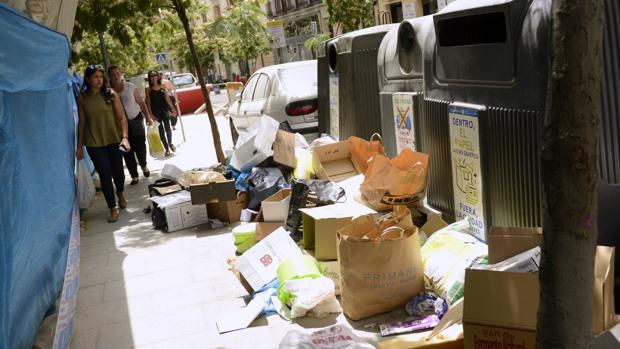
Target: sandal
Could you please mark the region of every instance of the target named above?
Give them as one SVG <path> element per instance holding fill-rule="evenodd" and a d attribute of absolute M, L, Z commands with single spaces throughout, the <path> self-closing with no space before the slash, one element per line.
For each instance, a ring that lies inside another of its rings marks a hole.
<path fill-rule="evenodd" d="M 117 221 L 119 217 L 119 212 L 117 208 L 111 208 L 110 211 L 110 215 L 107 220 L 109 223 L 113 223 Z"/>
<path fill-rule="evenodd" d="M 170 156 L 170 151 L 168 150 L 166 150 L 164 156 Z"/>
<path fill-rule="evenodd" d="M 172 151 L 172 152 L 176 152 L 176 147 L 172 144 L 171 143 L 170 148 Z"/>
<path fill-rule="evenodd" d="M 145 167 L 142 167 L 142 170 L 144 177 L 148 177 L 150 176 L 150 172 L 147 166 L 143 166 Z"/>
<path fill-rule="evenodd" d="M 139 181 L 138 177 L 133 177 L 131 180 L 130 185 L 134 185 L 138 183 Z"/>

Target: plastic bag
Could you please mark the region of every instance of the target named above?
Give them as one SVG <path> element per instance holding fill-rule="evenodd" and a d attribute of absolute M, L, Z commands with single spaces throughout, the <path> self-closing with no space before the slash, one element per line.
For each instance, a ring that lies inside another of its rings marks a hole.
<path fill-rule="evenodd" d="M 78 207 L 82 209 L 88 208 L 91 201 L 95 195 L 96 189 L 86 162 L 84 159 L 83 159 L 78 162 L 78 167 L 76 176 L 77 182 L 77 191 Z"/>
<path fill-rule="evenodd" d="M 372 349 L 376 347 L 366 342 L 352 332 L 349 328 L 344 325 L 336 325 L 331 327 L 320 330 L 310 334 L 306 334 L 296 330 L 292 330 L 287 333 L 280 344 L 278 349 L 331 349 L 335 348 L 344 349 Z"/>
<path fill-rule="evenodd" d="M 422 247 L 421 252 L 426 286 L 432 288 L 450 306 L 463 297 L 464 289 L 465 270 L 469 267 L 480 257 L 486 256 L 488 252 L 488 246 L 469 234 L 471 227 L 466 219 L 452 224 L 432 234 Z"/>
<path fill-rule="evenodd" d="M 301 224 L 301 213 L 300 208 L 305 208 L 307 200 L 319 206 L 333 204 L 341 201 L 341 199 L 346 197 L 345 190 L 333 182 L 324 180 L 308 180 L 300 179 L 294 181 L 292 185 L 292 192 L 287 221 L 287 230 L 293 233 L 298 232 Z"/>
<path fill-rule="evenodd" d="M 250 198 L 248 208 L 256 211 L 260 208 L 262 201 L 279 191 L 279 190 L 287 187 L 288 185 L 285 180 L 282 173 L 279 168 L 254 168 L 252 174 L 246 179 L 249 186 Z"/>
<path fill-rule="evenodd" d="M 335 287 L 334 282 L 330 279 L 322 276 L 317 278 L 305 278 L 288 280 L 284 282 L 283 290 L 291 295 L 290 302 L 292 318 L 302 317 L 307 314 L 311 317 L 322 319 L 332 313 L 340 313 L 342 309 L 335 295 Z"/>
<path fill-rule="evenodd" d="M 163 144 L 160 137 L 158 128 L 159 124 L 158 122 L 154 122 L 151 126 L 148 126 L 147 135 L 149 150 L 151 157 L 156 158 L 160 157 L 164 155 L 165 151 Z"/>

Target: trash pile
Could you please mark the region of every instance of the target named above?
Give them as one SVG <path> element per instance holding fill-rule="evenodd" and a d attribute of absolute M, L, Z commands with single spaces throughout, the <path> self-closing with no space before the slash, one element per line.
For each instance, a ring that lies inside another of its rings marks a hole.
<path fill-rule="evenodd" d="M 429 174 L 429 155 L 403 148 L 393 159 L 386 157 L 379 134 L 367 140 L 355 137 L 338 142 L 326 136 L 308 144 L 303 136 L 279 129 L 279 122 L 265 116 L 241 137 L 226 163 L 214 168 L 185 171 L 169 164 L 164 167 L 161 179 L 149 186 L 153 226 L 171 232 L 203 224 L 216 228 L 239 222 L 231 231 L 237 256 L 228 260 L 230 268 L 253 299 L 245 308 L 223 315 L 215 321 L 221 333 L 247 328 L 258 316 L 276 313 L 290 321 L 303 317 L 325 318 L 342 312 L 350 319 L 356 321 L 399 309 L 406 311 L 397 321 L 379 324 L 376 330 L 382 336 L 418 333 L 415 337 L 389 338 L 379 342 L 380 348 L 481 347 L 535 348 L 536 316 L 538 304 L 538 271 L 542 234 L 539 228 L 490 227 L 485 242 L 475 235 L 473 223 L 466 219 L 448 225 L 439 213 L 424 204 Z M 594 334 L 602 333 L 615 325 L 613 297 L 613 248 L 599 247 L 597 251 L 593 310 Z M 289 332 L 281 343 L 280 348 L 325 348 L 338 344 L 345 348 L 366 348 L 373 347 L 343 325 L 337 325 L 312 333 Z"/>

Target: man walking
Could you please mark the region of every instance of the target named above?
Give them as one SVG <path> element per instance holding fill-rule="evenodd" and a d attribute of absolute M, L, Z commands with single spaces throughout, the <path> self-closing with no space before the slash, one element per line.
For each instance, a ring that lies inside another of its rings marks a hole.
<path fill-rule="evenodd" d="M 122 71 L 119 66 L 109 66 L 108 72 L 111 82 L 112 88 L 120 95 L 122 104 L 128 119 L 128 132 L 130 147 L 130 151 L 124 153 L 125 163 L 132 178 L 129 185 L 134 185 L 138 183 L 138 172 L 137 168 L 136 157 L 145 177 L 149 177 L 150 172 L 147 166 L 146 155 L 146 134 L 144 124 L 144 117 L 149 126 L 153 124 L 153 118 L 149 113 L 144 101 L 134 84 L 130 82 L 125 81 Z"/>

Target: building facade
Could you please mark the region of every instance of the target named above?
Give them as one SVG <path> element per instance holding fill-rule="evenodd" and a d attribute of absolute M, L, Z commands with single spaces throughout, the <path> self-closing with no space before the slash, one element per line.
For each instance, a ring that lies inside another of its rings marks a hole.
<path fill-rule="evenodd" d="M 406 19 L 408 19 L 427 15 L 431 15 L 437 12 L 454 0 L 377 0 L 375 7 L 375 23 L 378 24 L 398 23 Z"/>

